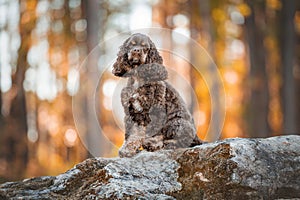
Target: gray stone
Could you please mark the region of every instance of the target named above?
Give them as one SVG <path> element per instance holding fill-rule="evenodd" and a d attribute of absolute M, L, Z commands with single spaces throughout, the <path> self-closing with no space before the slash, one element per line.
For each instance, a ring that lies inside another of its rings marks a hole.
<path fill-rule="evenodd" d="M 16 182 L 10 182 L 0 185 L 0 199 L 187 199 L 191 200 L 196 199 L 295 199 L 300 198 L 300 136 L 291 135 L 261 139 L 229 139 L 190 148 L 173 150 L 166 150 L 154 152 L 142 152 L 131 158 L 96 158 L 88 159 L 66 172 L 55 177 L 51 176 L 39 177 Z"/>

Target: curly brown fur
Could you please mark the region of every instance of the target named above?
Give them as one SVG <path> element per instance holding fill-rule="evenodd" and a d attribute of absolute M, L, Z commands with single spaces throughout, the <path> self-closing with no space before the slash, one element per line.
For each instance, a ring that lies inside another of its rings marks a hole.
<path fill-rule="evenodd" d="M 134 34 L 126 40 L 120 49 L 116 63 L 113 66 L 113 73 L 114 75 L 128 78 L 127 86 L 121 91 L 121 101 L 124 108 L 125 116 L 125 141 L 119 152 L 120 157 L 129 157 L 134 155 L 144 149 L 148 151 L 155 151 L 161 149 L 171 149 L 194 146 L 203 143 L 197 137 L 193 119 L 191 115 L 188 111 L 182 99 L 178 93 L 170 84 L 165 81 L 168 75 L 165 67 L 162 65 L 163 61 L 150 38 L 141 34 Z M 141 48 L 143 45 L 150 48 L 139 51 L 139 54 L 131 55 L 132 49 Z M 139 58 L 134 60 L 134 56 Z"/>
<path fill-rule="evenodd" d="M 117 76 L 123 77 L 129 77 L 131 76 L 130 71 L 134 68 L 141 64 L 148 63 L 146 64 L 153 63 L 157 63 L 162 64 L 163 60 L 156 48 L 154 43 L 152 42 L 148 36 L 138 33 L 136 33 L 124 41 L 123 45 L 121 46 L 119 51 L 117 55 L 117 60 L 114 64 L 113 67 L 113 74 Z M 134 62 L 133 57 L 131 61 L 130 58 L 129 54 L 134 54 L 135 56 L 134 58 L 139 59 L 135 61 Z M 136 51 L 141 50 L 138 52 Z"/>

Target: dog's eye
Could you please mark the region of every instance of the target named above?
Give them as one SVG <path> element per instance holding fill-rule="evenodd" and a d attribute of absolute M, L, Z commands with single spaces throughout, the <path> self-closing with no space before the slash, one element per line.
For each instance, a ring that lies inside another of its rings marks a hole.
<path fill-rule="evenodd" d="M 148 49 L 150 47 L 148 43 L 146 42 L 142 42 L 141 45 L 142 47 Z"/>
<path fill-rule="evenodd" d="M 136 43 L 133 39 L 131 42 L 132 45 L 135 45 Z"/>

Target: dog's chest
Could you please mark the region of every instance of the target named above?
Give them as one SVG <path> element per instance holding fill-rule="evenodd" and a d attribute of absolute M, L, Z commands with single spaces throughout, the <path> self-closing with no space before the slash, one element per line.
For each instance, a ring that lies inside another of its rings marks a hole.
<path fill-rule="evenodd" d="M 140 84 L 138 80 L 136 79 L 134 79 L 134 81 L 132 85 L 132 87 L 135 91 L 140 85 Z"/>
<path fill-rule="evenodd" d="M 141 80 L 137 79 L 139 78 L 135 78 L 134 77 L 133 82 L 131 86 L 134 90 L 136 90 L 141 87 L 145 85 L 145 82 Z"/>

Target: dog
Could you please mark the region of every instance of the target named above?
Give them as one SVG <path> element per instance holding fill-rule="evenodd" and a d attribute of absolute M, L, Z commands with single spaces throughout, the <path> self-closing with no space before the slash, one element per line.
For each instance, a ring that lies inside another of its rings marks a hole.
<path fill-rule="evenodd" d="M 186 106 L 183 100 L 175 89 L 167 82 L 168 74 L 166 69 L 163 65 L 163 60 L 156 48 L 155 45 L 148 36 L 138 33 L 127 39 L 120 48 L 116 62 L 113 65 L 112 73 L 119 77 L 128 78 L 127 86 L 122 89 L 121 96 L 121 100 L 125 115 L 125 141 L 119 152 L 119 157 L 131 157 L 143 150 L 152 151 L 156 151 L 162 149 L 172 149 L 190 147 L 204 143 L 196 136 L 196 130 L 193 119 Z"/>

